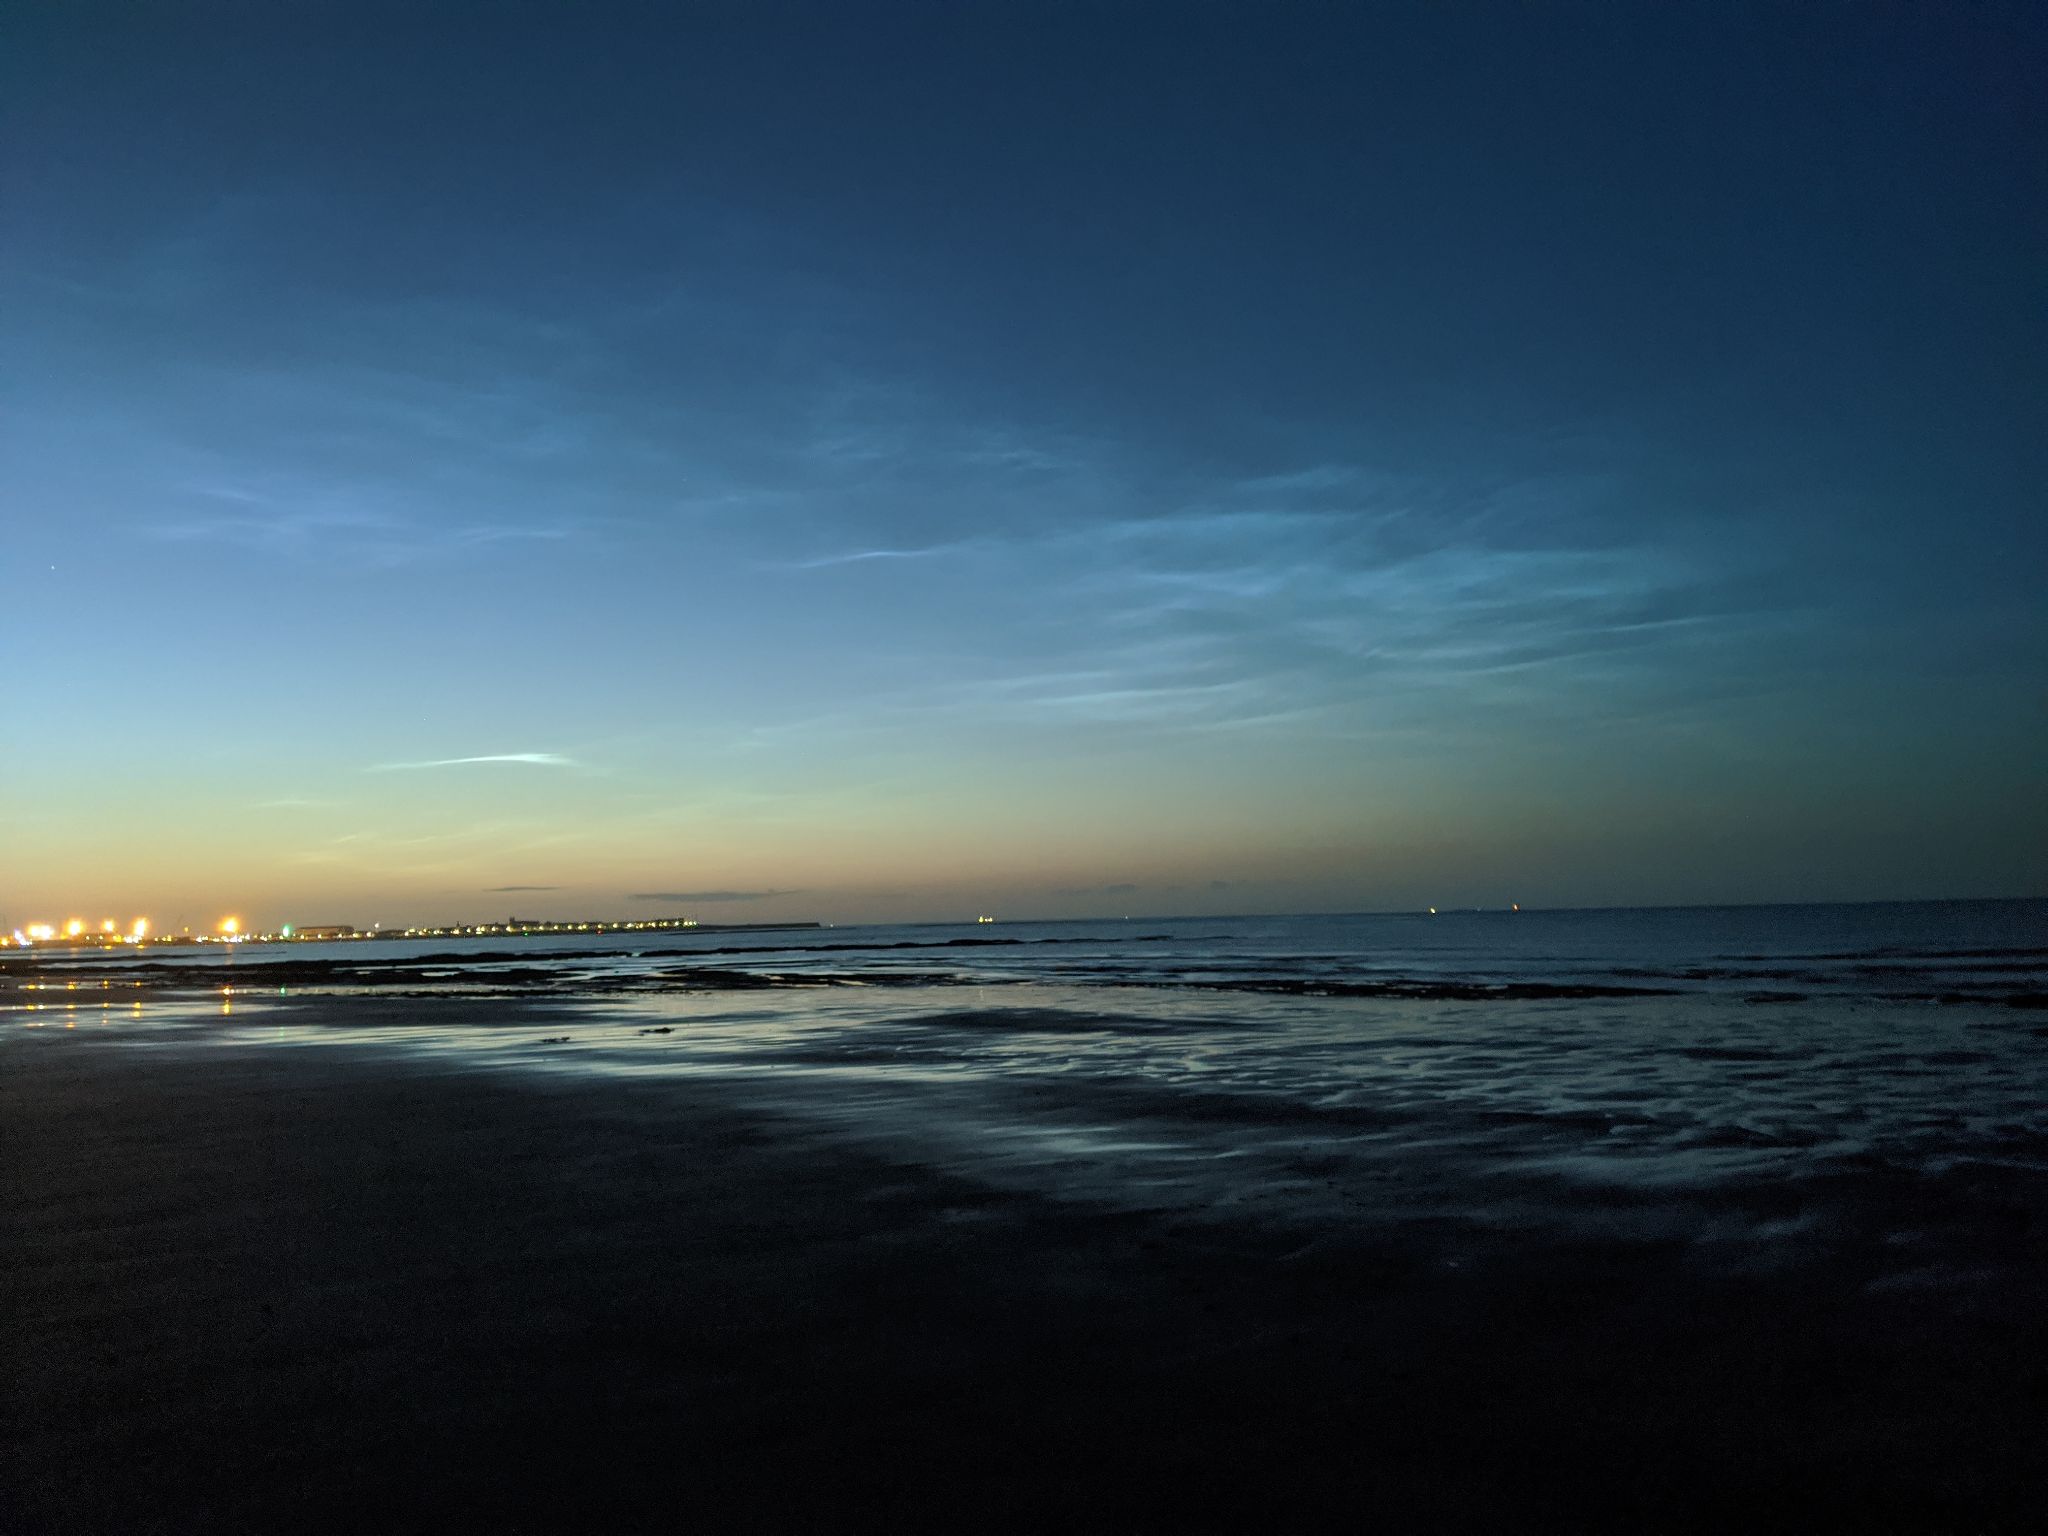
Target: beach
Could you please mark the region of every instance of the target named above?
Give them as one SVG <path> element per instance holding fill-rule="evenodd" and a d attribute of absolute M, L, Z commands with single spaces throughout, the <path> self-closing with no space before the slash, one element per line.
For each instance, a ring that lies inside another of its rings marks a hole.
<path fill-rule="evenodd" d="M 880 1530 L 909 1520 L 1162 1529 L 1214 1524 L 1423 1529 L 1728 1527 L 2019 1531 L 2037 1523 L 2048 1395 L 2039 1145 L 2008 1126 L 1997 1157 L 1951 1126 L 1949 1156 L 1907 1158 L 1810 1142 L 1793 1159 L 1733 1136 L 1628 1163 L 1630 1177 L 1587 1174 L 1618 1134 L 1569 1105 L 1519 1119 L 1472 1096 L 1330 1099 L 1211 1079 L 1267 1049 L 1332 1082 L 1328 1042 L 1378 1036 L 1380 1077 L 1400 1075 L 1394 1043 L 1509 1030 L 1556 1057 L 1564 1031 L 1635 1002 L 1314 1000 L 1337 1023 L 1254 1048 L 1250 1001 L 1189 1016 L 1168 1006 L 981 985 L 670 996 L 273 993 L 177 994 L 12 1015 L 0 1052 L 0 1299 L 10 1443 L 0 1521 L 9 1531 L 737 1526 Z M 2038 1014 L 1984 1010 L 1975 1061 L 1915 1069 L 1956 1074 L 2033 1061 Z M 1742 1072 L 1749 1064 L 1695 1044 L 1687 1071 Z M 1215 1064 L 1198 1059 L 1219 1018 L 1240 1032 Z"/>

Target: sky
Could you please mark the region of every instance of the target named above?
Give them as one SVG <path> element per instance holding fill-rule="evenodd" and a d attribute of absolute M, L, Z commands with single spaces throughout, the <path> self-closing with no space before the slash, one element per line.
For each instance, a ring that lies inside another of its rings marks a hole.
<path fill-rule="evenodd" d="M 829 921 L 1996 896 L 2048 891 L 2048 96 L 2048 12 L 2025 6 L 656 5 L 78 4 L 8 7 L 0 66 L 0 688 L 0 924 L 149 913 L 157 924 L 402 923 L 525 915 Z"/>

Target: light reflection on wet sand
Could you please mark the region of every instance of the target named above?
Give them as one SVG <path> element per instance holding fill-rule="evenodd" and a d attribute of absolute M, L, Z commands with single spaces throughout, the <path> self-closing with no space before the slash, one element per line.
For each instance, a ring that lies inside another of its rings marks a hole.
<path fill-rule="evenodd" d="M 215 1004 L 155 1002 L 124 1007 L 111 1037 L 141 1047 L 248 1046 L 395 1055 L 419 1064 L 587 1081 L 717 1081 L 734 1104 L 775 1118 L 787 1135 L 917 1160 L 1001 1190 L 1313 1233 L 1372 1219 L 1407 1220 L 1438 1209 L 1480 1226 L 1612 1229 L 1618 1201 L 1633 1206 L 1642 1230 L 1670 1231 L 1713 1204 L 1752 1206 L 1751 1233 L 1768 1240 L 1785 1207 L 1858 1175 L 1911 1178 L 1992 1164 L 2048 1171 L 2048 1118 L 2034 1085 L 2048 1078 L 2048 1048 L 2016 1018 L 1993 1010 L 1760 1009 L 1723 998 L 1486 1003 L 1208 996 L 1049 986 L 664 995 L 536 1002 L 454 996 L 223 993 Z"/>
<path fill-rule="evenodd" d="M 1181 1454 L 1279 1467 L 1308 1510 L 1391 1496 L 1399 1529 L 1461 1488 L 1466 1528 L 1499 1529 L 1526 1515 L 1533 1467 L 1559 1527 L 1661 1528 L 1718 1497 L 1742 1526 L 1796 1492 L 1930 1517 L 2019 1508 L 2028 1380 L 2000 1341 L 2039 1339 L 2035 1291 L 2044 1209 L 2041 1035 L 2012 1011 L 1747 1006 L 1736 999 L 1432 1002 L 993 985 L 591 997 L 251 991 L 16 1008 L 0 1017 L 0 1089 L 34 1170 L 0 1189 L 29 1259 L 16 1265 L 43 1465 L 123 1468 L 52 1484 L 71 1502 L 241 1509 L 253 1529 L 360 1494 L 367 1455 L 392 1487 L 547 1508 L 562 1529 L 589 1494 L 550 1480 L 565 1436 L 583 1457 L 666 1469 L 682 1445 L 717 1448 L 690 1468 L 692 1487 L 731 1468 L 750 1493 L 796 1442 L 843 1483 L 930 1451 L 920 1476 L 940 1487 L 1060 1489 L 1077 1456 L 1148 1464 L 1145 1499 L 1185 1485 Z M 272 1478 L 208 1470 L 214 1442 L 264 1446 Z M 667 1475 L 629 1477 L 615 1490 L 637 1515 L 674 1498 Z M 81 1333 L 139 1344 L 78 1374 L 64 1351 Z M 1963 1390 L 1975 1405 L 1929 1429 L 1921 1402 Z M 142 1388 L 177 1381 L 176 1412 Z M 329 1453 L 320 1426 L 355 1436 Z"/>

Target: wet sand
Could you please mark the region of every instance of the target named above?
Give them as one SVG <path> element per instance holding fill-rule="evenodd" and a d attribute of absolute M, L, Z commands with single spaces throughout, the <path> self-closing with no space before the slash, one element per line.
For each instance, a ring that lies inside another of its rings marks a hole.
<path fill-rule="evenodd" d="M 362 1047 L 136 1046 L 107 1035 L 34 1030 L 0 1044 L 0 1399 L 8 1424 L 0 1529 L 50 1530 L 735 1528 L 889 1529 L 908 1521 L 1007 1526 L 1550 1529 L 1837 1525 L 1860 1530 L 2028 1530 L 2040 1519 L 2048 1386 L 2035 1202 L 2016 1192 L 2007 1228 L 1982 1235 L 1996 1282 L 1963 1291 L 1875 1284 L 1854 1243 L 1793 1263 L 1703 1267 L 1689 1235 L 1600 1240 L 1582 1219 L 1486 1241 L 1462 1224 L 1493 1192 L 1463 1173 L 1432 1216 L 1361 1209 L 1312 1243 L 1275 1242 L 1272 1231 L 994 1189 L 930 1158 L 859 1146 L 700 1078 L 576 1080 Z M 1843 1211 L 1904 1197 L 1876 1183 L 1844 1196 Z"/>

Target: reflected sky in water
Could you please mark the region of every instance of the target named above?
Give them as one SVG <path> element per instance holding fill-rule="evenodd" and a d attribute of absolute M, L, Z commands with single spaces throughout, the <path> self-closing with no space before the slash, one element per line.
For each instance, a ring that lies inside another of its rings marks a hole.
<path fill-rule="evenodd" d="M 676 1115 L 711 1091 L 826 1159 L 851 1149 L 943 1169 L 995 1189 L 1267 1234 L 1283 1250 L 1390 1222 L 1445 1229 L 1443 1262 L 1465 1262 L 1475 1241 L 1543 1230 L 1731 1244 L 1749 1258 L 1853 1230 L 1908 1272 L 1947 1265 L 1940 1234 L 1973 1231 L 2048 1168 L 2048 1032 L 2038 1000 L 2048 968 L 2048 903 L 1875 907 L 1019 925 L 959 945 L 954 929 L 868 928 L 608 944 L 488 944 L 451 959 L 394 945 L 298 946 L 180 973 L 82 959 L 15 973 L 4 1039 L 17 1048 L 54 1027 L 141 1049 L 330 1052 L 396 1072 L 487 1073 L 535 1086 L 614 1083 L 672 1098 Z M 334 962 L 290 972 L 264 960 Z"/>
<path fill-rule="evenodd" d="M 74 1022 L 141 1046 L 370 1052 L 405 1070 L 506 1073 L 535 1080 L 707 1086 L 816 1143 L 909 1156 L 1011 1191 L 1271 1229 L 1277 1240 L 1313 1241 L 1362 1217 L 1428 1222 L 1449 1209 L 1496 1232 L 1569 1221 L 1654 1236 L 1698 1204 L 1739 1206 L 1742 1230 L 1804 1231 L 1814 1191 L 1868 1175 L 1937 1180 L 1971 1168 L 2048 1171 L 2048 1039 L 2034 1012 L 1982 1005 L 1756 1004 L 1723 994 L 1502 1003 L 1400 1001 L 1085 987 L 1053 982 L 899 989 L 831 988 L 744 995 L 677 994 L 535 1004 L 476 997 L 291 996 L 256 989 L 178 1003 L 49 1005 L 17 1022 Z"/>

